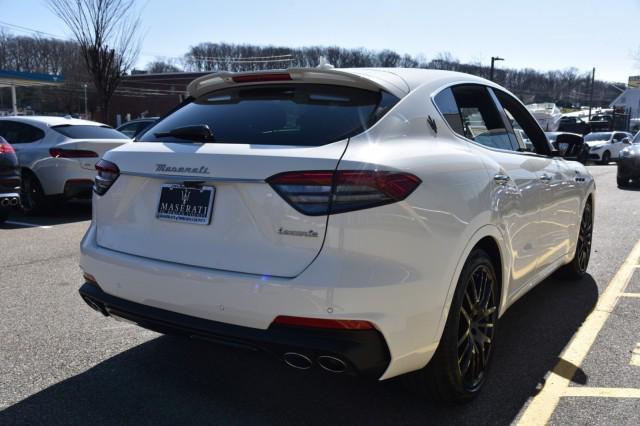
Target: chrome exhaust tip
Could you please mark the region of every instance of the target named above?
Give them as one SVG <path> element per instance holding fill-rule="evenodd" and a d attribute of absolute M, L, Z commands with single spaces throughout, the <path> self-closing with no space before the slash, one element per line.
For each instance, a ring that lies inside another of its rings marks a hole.
<path fill-rule="evenodd" d="M 9 201 L 11 201 L 7 198 L 2 198 L 4 199 L 0 200 L 0 206 L 4 207 L 9 206 Z"/>
<path fill-rule="evenodd" d="M 283 355 L 283 359 L 286 364 L 291 367 L 302 370 L 307 370 L 311 368 L 313 363 L 310 358 L 302 354 L 292 352 L 288 352 Z"/>
<path fill-rule="evenodd" d="M 321 368 L 327 371 L 334 373 L 344 373 L 347 369 L 347 364 L 342 360 L 338 358 L 332 356 L 326 355 L 322 355 L 317 358 L 317 362 Z"/>
<path fill-rule="evenodd" d="M 14 207 L 18 205 L 19 203 L 19 199 L 17 198 L 14 198 L 10 199 L 10 206 Z"/>

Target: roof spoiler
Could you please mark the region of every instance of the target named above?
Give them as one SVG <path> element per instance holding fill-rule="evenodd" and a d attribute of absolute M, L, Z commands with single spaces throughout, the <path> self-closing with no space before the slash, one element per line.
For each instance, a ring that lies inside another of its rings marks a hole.
<path fill-rule="evenodd" d="M 284 70 L 270 70 L 255 72 L 220 72 L 207 75 L 197 78 L 188 85 L 187 90 L 191 97 L 197 98 L 211 91 L 223 88 L 242 85 L 282 83 L 284 81 L 340 85 L 371 90 L 384 90 L 399 98 L 406 96 L 410 92 L 405 82 L 395 74 L 387 73 L 377 73 L 373 71 L 364 69 L 360 70 L 350 70 L 315 68 L 292 68 Z"/>

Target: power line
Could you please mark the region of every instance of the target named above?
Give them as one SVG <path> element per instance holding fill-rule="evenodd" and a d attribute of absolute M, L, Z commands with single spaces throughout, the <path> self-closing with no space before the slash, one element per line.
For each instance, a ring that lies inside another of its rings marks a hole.
<path fill-rule="evenodd" d="M 12 24 L 2 21 L 0 21 L 0 26 L 19 30 L 32 33 L 48 35 L 49 36 L 56 39 L 64 40 L 62 37 L 49 33 L 42 31 L 36 30 L 31 28 L 18 25 Z"/>

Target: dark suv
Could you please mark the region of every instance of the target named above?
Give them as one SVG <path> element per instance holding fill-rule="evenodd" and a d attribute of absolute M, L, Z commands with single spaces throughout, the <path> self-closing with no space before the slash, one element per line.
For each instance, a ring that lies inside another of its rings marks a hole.
<path fill-rule="evenodd" d="M 21 175 L 20 170 L 15 152 L 12 146 L 4 139 L 0 136 L 0 222 L 4 222 L 8 217 L 9 213 L 12 208 L 17 208 L 20 204 L 20 195 Z"/>
<path fill-rule="evenodd" d="M 578 117 L 566 116 L 561 118 L 560 123 L 558 128 L 558 132 L 567 132 L 579 134 L 584 135 L 591 132 L 591 128 L 590 124 L 584 121 Z"/>

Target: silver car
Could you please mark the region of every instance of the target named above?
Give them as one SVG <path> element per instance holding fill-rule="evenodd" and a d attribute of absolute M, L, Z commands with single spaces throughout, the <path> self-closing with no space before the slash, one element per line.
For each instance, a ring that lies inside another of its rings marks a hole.
<path fill-rule="evenodd" d="M 108 126 L 97 122 L 61 117 L 30 116 L 28 117 L 0 117 L 0 136 L 4 137 L 15 149 L 22 172 L 23 181 L 22 188 L 22 204 L 26 213 L 42 210 L 53 200 L 90 196 L 95 172 L 95 164 L 105 152 L 130 141 L 128 137 Z"/>

